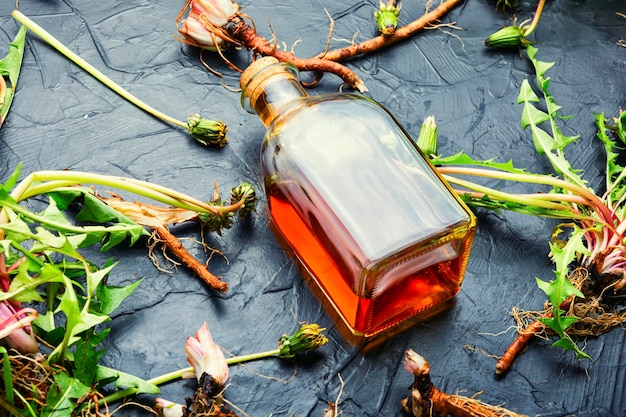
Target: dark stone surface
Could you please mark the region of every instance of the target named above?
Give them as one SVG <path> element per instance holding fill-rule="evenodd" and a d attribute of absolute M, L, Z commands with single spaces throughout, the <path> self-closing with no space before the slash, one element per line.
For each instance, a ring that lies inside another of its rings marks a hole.
<path fill-rule="evenodd" d="M 185 366 L 184 340 L 208 320 L 215 340 L 233 355 L 272 349 L 280 335 L 293 332 L 301 320 L 327 326 L 330 342 L 318 352 L 297 359 L 296 363 L 272 359 L 232 367 L 226 398 L 252 416 L 321 416 L 328 401 L 334 401 L 340 388 L 338 373 L 346 381 L 340 406 L 345 415 L 402 416 L 399 404 L 413 378 L 402 367 L 403 351 L 411 347 L 430 361 L 434 383 L 442 390 L 470 395 L 482 391 L 481 399 L 532 416 L 626 416 L 626 369 L 622 355 L 625 332 L 620 328 L 587 343 L 586 350 L 595 360 L 582 363 L 544 341 L 533 343 L 505 378 L 494 377 L 495 359 L 481 352 L 499 356 L 514 334 L 510 308 L 538 309 L 545 301 L 533 278 L 551 279 L 553 267 L 547 257 L 552 220 L 479 211 L 479 228 L 464 285 L 451 309 L 365 352 L 345 342 L 268 229 L 258 163 L 263 127 L 256 117 L 241 110 L 238 94 L 224 86 L 237 87 L 238 74 L 208 52 L 203 59 L 225 75 L 219 79 L 200 64 L 198 51 L 174 40 L 175 19 L 183 2 L 153 1 L 30 0 L 20 2 L 20 9 L 116 81 L 158 109 L 182 120 L 193 112 L 228 123 L 230 143 L 222 150 L 206 150 L 193 143 L 183 132 L 157 120 L 124 101 L 30 33 L 16 98 L 5 125 L 0 131 L 0 176 L 3 182 L 19 162 L 24 163 L 23 174 L 46 169 L 68 169 L 127 176 L 166 185 L 202 199 L 209 199 L 215 181 L 224 191 L 244 180 L 252 182 L 260 194 L 259 209 L 251 222 L 240 223 L 220 236 L 206 235 L 207 243 L 223 252 L 228 261 L 214 256 L 209 268 L 231 286 L 226 295 L 215 294 L 180 267 L 167 274 L 157 272 L 142 245 L 109 253 L 87 252 L 90 258 L 102 261 L 110 256 L 120 261 L 109 282 L 123 285 L 145 276 L 145 280 L 114 316 L 103 363 L 147 379 Z M 531 136 L 520 128 L 521 106 L 515 103 L 522 80 L 534 76 L 525 54 L 487 50 L 482 43 L 488 35 L 510 21 L 486 1 L 465 1 L 442 20 L 460 27 L 425 31 L 392 48 L 347 62 L 365 82 L 372 97 L 390 109 L 415 138 L 424 118 L 432 114 L 438 120 L 442 155 L 464 150 L 476 158 L 507 160 L 535 172 L 549 172 L 548 163 L 534 152 Z M 556 62 L 549 72 L 553 96 L 571 118 L 563 123 L 566 134 L 580 134 L 580 140 L 567 151 L 572 164 L 582 169 L 593 187 L 603 186 L 601 147 L 595 141 L 594 111 L 613 116 L 625 105 L 626 53 L 616 42 L 626 37 L 626 21 L 614 13 L 625 9 L 621 1 L 560 0 L 549 2 L 534 38 L 539 49 L 538 59 Z M 255 20 L 259 34 L 270 37 L 269 20 L 280 45 L 304 57 L 319 53 L 328 37 L 329 21 L 325 8 L 335 21 L 332 47 L 344 45 L 357 33 L 357 42 L 374 35 L 373 14 L 377 1 L 307 2 L 258 0 L 242 2 L 243 10 Z M 0 3 L 0 52 L 3 57 L 19 25 L 9 16 L 14 4 L 8 1 Z M 162 397 L 179 402 L 193 393 L 193 382 L 176 382 L 163 387 Z M 402 25 L 423 14 L 424 1 L 403 4 Z M 328 74 L 312 94 L 339 90 L 341 81 Z M 249 52 L 231 50 L 227 56 L 243 68 L 249 60 Z M 523 2 L 519 20 L 531 15 L 535 2 Z M 188 227 L 175 230 L 181 236 L 198 239 L 198 231 Z M 120 415 L 147 416 L 141 409 L 125 408 Z M 198 245 L 187 245 L 200 258 L 207 257 Z"/>

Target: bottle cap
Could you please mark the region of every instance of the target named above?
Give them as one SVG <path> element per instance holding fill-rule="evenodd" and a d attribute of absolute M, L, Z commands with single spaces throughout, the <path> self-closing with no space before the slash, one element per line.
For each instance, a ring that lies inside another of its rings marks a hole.
<path fill-rule="evenodd" d="M 249 112 L 259 96 L 263 92 L 262 85 L 271 77 L 278 75 L 294 80 L 298 80 L 298 73 L 297 68 L 290 64 L 281 62 L 275 57 L 267 56 L 258 59 L 251 63 L 244 71 L 240 77 L 241 97 L 242 106 Z"/>

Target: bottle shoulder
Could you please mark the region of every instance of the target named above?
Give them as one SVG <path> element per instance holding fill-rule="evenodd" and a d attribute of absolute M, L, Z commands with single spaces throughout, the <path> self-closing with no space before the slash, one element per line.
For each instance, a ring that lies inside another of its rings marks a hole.
<path fill-rule="evenodd" d="M 385 107 L 372 99 L 365 96 L 354 94 L 324 94 L 315 96 L 302 97 L 286 105 L 268 127 L 269 132 L 278 128 L 282 131 L 299 126 L 298 130 L 304 125 L 324 125 L 326 129 L 352 125 L 357 124 L 373 126 L 377 125 L 381 126 L 398 125 L 397 121 Z"/>

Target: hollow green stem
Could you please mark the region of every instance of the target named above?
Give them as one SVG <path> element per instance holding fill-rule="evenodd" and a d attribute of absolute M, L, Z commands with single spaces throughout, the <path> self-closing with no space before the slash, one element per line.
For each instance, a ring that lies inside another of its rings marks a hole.
<path fill-rule="evenodd" d="M 476 191 L 482 194 L 502 200 L 520 204 L 529 205 L 557 212 L 570 212 L 573 217 L 575 214 L 572 210 L 572 208 L 563 204 L 532 197 L 528 195 L 521 196 L 492 189 L 488 187 L 482 186 L 466 180 L 461 179 L 448 175 L 442 175 L 449 183 L 458 185 L 465 188 Z"/>
<path fill-rule="evenodd" d="M 465 175 L 492 178 L 513 181 L 546 185 L 561 188 L 581 197 L 587 201 L 587 205 L 595 211 L 601 218 L 613 231 L 615 230 L 614 221 L 615 217 L 613 212 L 592 192 L 585 188 L 567 181 L 549 175 L 533 174 L 524 174 L 470 167 L 452 167 L 445 166 L 437 168 L 440 173 L 446 175 Z"/>
<path fill-rule="evenodd" d="M 193 367 L 187 367 L 149 379 L 147 382 L 157 386 L 165 384 L 181 378 L 185 374 L 194 372 Z M 229 365 L 251 361 L 279 355 L 280 353 L 280 349 L 276 349 L 253 354 L 237 356 L 226 359 L 226 363 Z M 123 399 L 129 396 L 135 395 L 138 391 L 138 388 L 131 387 L 118 391 L 107 396 L 100 400 L 99 404 L 109 404 Z"/>
<path fill-rule="evenodd" d="M 37 171 L 29 175 L 16 186 L 10 195 L 17 201 L 19 201 L 64 187 L 89 183 L 103 185 L 131 192 L 154 200 L 172 206 L 199 212 L 218 214 L 229 210 L 229 206 L 214 206 L 172 189 L 148 182 L 130 178 L 113 176 L 77 171 Z"/>
<path fill-rule="evenodd" d="M 48 32 L 18 10 L 14 10 L 11 15 L 18 21 L 62 54 L 101 82 L 109 88 L 139 108 L 152 115 L 165 121 L 184 128 L 187 128 L 187 123 L 176 119 L 167 115 L 144 102 L 119 85 L 92 65 L 68 48 Z"/>

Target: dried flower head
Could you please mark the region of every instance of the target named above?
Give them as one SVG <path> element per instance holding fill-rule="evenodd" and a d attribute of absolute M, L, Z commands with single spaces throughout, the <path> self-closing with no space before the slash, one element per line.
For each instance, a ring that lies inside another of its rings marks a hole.
<path fill-rule="evenodd" d="M 404 364 L 406 370 L 410 373 L 417 376 L 428 374 L 430 370 L 428 362 L 420 355 L 411 349 L 407 349 L 405 353 L 405 357 Z"/>
<path fill-rule="evenodd" d="M 386 36 L 394 34 L 397 27 L 399 15 L 401 8 L 401 2 L 394 6 L 395 0 L 391 0 L 386 4 L 381 0 L 380 0 L 379 9 L 374 14 L 378 28 L 381 34 Z"/>
<path fill-rule="evenodd" d="M 185 346 L 185 350 L 188 356 L 188 361 L 193 368 L 198 382 L 202 380 L 203 374 L 208 374 L 213 380 L 217 384 L 224 386 L 228 378 L 228 365 L 220 346 L 215 343 L 211 335 L 207 322 L 204 322 L 201 328 L 196 332 L 195 337 L 188 337 Z"/>
<path fill-rule="evenodd" d="M 239 5 L 230 0 L 188 0 L 177 20 L 178 31 L 183 37 L 182 42 L 213 51 L 222 50 L 226 49 L 229 43 L 233 43 L 233 41 L 223 28 L 233 16 L 238 14 L 240 9 Z M 189 11 L 185 19 L 179 20 L 187 9 Z"/>
<path fill-rule="evenodd" d="M 321 332 L 327 329 L 323 328 L 320 328 L 319 324 L 303 324 L 297 332 L 290 336 L 286 335 L 282 336 L 279 340 L 279 357 L 286 358 L 293 358 L 297 353 L 301 353 L 314 350 L 326 344 L 328 340 Z"/>
<path fill-rule="evenodd" d="M 227 143 L 228 139 L 226 135 L 227 131 L 227 127 L 223 122 L 204 118 L 198 114 L 194 114 L 188 118 L 186 130 L 193 136 L 195 140 L 205 146 L 213 146 L 224 147 Z"/>

